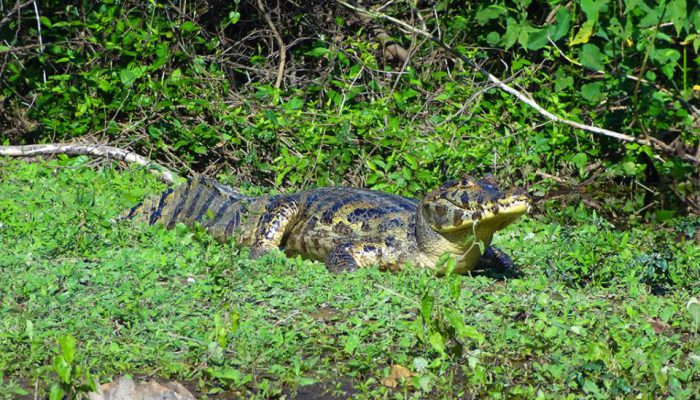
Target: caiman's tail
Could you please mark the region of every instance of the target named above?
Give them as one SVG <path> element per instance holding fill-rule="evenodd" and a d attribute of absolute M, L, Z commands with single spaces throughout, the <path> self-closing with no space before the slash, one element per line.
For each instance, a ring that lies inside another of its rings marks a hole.
<path fill-rule="evenodd" d="M 166 227 L 171 228 L 179 221 L 191 226 L 195 221 L 203 222 L 205 218 L 214 221 L 220 220 L 232 211 L 238 214 L 241 204 L 250 198 L 229 187 L 223 185 L 215 181 L 200 177 L 188 179 L 186 184 L 181 185 L 174 189 L 170 188 L 166 190 L 159 196 L 147 199 L 133 208 L 121 218 L 145 222 L 150 224 L 163 223 Z"/>

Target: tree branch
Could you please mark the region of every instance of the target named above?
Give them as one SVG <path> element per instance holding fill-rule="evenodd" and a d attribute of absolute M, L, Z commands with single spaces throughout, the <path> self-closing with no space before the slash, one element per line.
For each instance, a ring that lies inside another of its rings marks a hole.
<path fill-rule="evenodd" d="M 40 15 L 36 0 L 32 1 L 36 19 L 38 35 L 39 47 L 39 52 L 42 56 L 44 52 L 44 47 L 42 35 Z M 46 83 L 47 79 L 46 70 L 42 64 L 42 74 L 43 82 Z"/>
<path fill-rule="evenodd" d="M 20 11 L 23 8 L 27 6 L 33 2 L 33 0 L 29 0 L 23 3 L 17 2 L 16 2 L 13 8 L 7 12 L 5 17 L 3 17 L 0 21 L 0 26 L 4 25 L 5 24 L 12 19 L 13 14 Z"/>
<path fill-rule="evenodd" d="M 514 96 L 519 100 L 533 108 L 539 113 L 550 120 L 599 135 L 613 138 L 618 140 L 647 146 L 655 150 L 675 155 L 687 161 L 700 165 L 700 158 L 684 152 L 678 152 L 676 148 L 670 146 L 658 140 L 651 139 L 642 139 L 610 130 L 576 122 L 551 113 L 539 104 L 527 94 L 519 91 L 505 83 L 442 40 L 428 32 L 417 28 L 403 21 L 382 13 L 372 11 L 359 7 L 354 6 L 342 0 L 335 0 L 340 4 L 356 12 L 363 13 L 374 18 L 383 19 L 421 36 L 428 38 L 450 53 L 455 55 L 469 66 L 479 71 L 498 87 Z"/>
<path fill-rule="evenodd" d="M 257 4 L 260 11 L 265 19 L 267 24 L 272 32 L 278 44 L 280 56 L 277 76 L 275 84 L 275 88 L 280 88 L 284 75 L 285 66 L 286 60 L 286 46 L 280 34 L 277 29 L 272 20 L 265 10 L 262 0 L 257 0 Z"/>
<path fill-rule="evenodd" d="M 43 155 L 68 154 L 69 155 L 87 155 L 128 162 L 144 166 L 152 173 L 158 176 L 167 184 L 173 184 L 177 175 L 166 168 L 155 163 L 146 158 L 135 153 L 118 148 L 110 146 L 95 144 L 86 145 L 78 144 L 69 144 L 58 143 L 54 144 L 44 144 L 17 146 L 0 146 L 0 156 L 19 157 L 27 157 Z"/>

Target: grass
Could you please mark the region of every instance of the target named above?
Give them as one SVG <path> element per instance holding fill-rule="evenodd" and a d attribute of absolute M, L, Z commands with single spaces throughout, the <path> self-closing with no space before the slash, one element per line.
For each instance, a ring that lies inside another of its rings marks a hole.
<path fill-rule="evenodd" d="M 673 225 L 637 226 L 621 232 L 583 209 L 566 209 L 531 216 L 500 234 L 496 241 L 519 261 L 524 276 L 500 281 L 486 275 L 437 278 L 422 270 L 388 274 L 369 269 L 348 275 L 330 275 L 322 264 L 273 254 L 252 262 L 234 243 L 217 244 L 204 232 L 179 226 L 172 230 L 112 220 L 142 197 L 157 194 L 164 187 L 140 169 L 119 172 L 110 167 L 89 168 L 84 158 L 67 158 L 49 162 L 27 163 L 0 159 L 0 372 L 0 398 L 33 394 L 35 382 L 42 396 L 52 388 L 76 392 L 92 377 L 104 381 L 124 373 L 185 381 L 203 395 L 263 398 L 325 392 L 362 398 L 481 397 L 501 398 L 658 397 L 690 398 L 700 392 L 700 307 L 694 300 L 698 295 L 700 245 L 689 239 L 700 225 L 699 219 L 674 220 Z M 412 375 L 395 388 L 385 387 L 392 364 L 406 367 Z"/>

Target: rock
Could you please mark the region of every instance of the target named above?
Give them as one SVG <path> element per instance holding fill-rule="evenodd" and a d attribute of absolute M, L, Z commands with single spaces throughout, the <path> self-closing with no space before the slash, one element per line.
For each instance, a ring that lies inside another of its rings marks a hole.
<path fill-rule="evenodd" d="M 162 384 L 154 381 L 136 383 L 131 377 L 123 376 L 118 378 L 113 382 L 104 384 L 99 387 L 98 393 L 92 393 L 88 396 L 90 400 L 196 400 L 195 396 L 178 382 L 171 381 Z"/>

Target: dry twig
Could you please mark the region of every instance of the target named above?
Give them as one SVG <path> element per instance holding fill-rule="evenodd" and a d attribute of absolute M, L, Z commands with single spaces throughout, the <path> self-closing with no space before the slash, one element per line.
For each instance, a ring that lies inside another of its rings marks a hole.
<path fill-rule="evenodd" d="M 0 21 L 0 26 L 1 26 L 7 23 L 12 17 L 12 15 L 33 2 L 33 0 L 29 0 L 21 4 L 20 2 L 15 3 L 14 7 L 6 13 L 5 17 L 3 17 Z"/>
<path fill-rule="evenodd" d="M 272 20 L 265 10 L 262 0 L 257 0 L 257 4 L 259 9 L 266 21 L 276 40 L 278 44 L 280 57 L 277 76 L 275 84 L 275 88 L 280 88 L 284 75 L 285 66 L 286 60 L 286 46 L 280 34 Z"/>
<path fill-rule="evenodd" d="M 39 47 L 39 53 L 42 54 L 44 53 L 44 45 L 42 35 L 41 23 L 39 10 L 37 5 L 36 0 L 32 1 L 36 19 L 38 35 Z M 43 82 L 46 83 L 47 79 L 46 70 L 42 67 L 42 74 Z"/>

